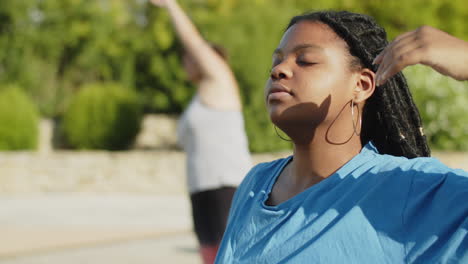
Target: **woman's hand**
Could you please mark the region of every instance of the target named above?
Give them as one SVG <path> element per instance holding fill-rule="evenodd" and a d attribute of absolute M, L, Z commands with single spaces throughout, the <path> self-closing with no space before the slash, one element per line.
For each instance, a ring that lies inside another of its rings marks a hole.
<path fill-rule="evenodd" d="M 457 80 L 468 80 L 468 42 L 456 38 L 438 29 L 428 26 L 423 26 L 413 31 L 405 33 L 399 36 L 384 49 L 374 60 L 373 64 L 380 64 L 376 76 L 376 85 L 381 85 L 392 76 L 406 67 L 410 65 L 423 64 L 431 67 L 442 74 L 449 76 Z"/>

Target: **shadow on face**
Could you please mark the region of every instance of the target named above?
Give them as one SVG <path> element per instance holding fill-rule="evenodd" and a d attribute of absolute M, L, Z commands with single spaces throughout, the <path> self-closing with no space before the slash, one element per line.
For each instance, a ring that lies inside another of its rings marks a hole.
<path fill-rule="evenodd" d="M 331 94 L 319 105 L 311 102 L 297 104 L 286 109 L 283 112 L 276 116 L 271 116 L 272 122 L 288 134 L 288 136 L 294 139 L 295 143 L 305 143 L 309 142 L 314 138 L 317 127 L 325 120 L 328 115 L 331 102 Z"/>

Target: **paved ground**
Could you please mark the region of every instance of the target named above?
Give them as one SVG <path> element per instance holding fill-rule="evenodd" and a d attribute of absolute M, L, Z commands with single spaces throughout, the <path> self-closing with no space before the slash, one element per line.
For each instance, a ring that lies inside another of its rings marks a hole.
<path fill-rule="evenodd" d="M 0 263 L 5 264 L 96 264 L 106 263 L 113 264 L 127 264 L 132 263 L 142 264 L 171 263 L 178 264 L 201 263 L 195 250 L 195 240 L 191 234 L 187 233 L 176 234 L 165 237 L 155 238 L 150 238 L 142 240 L 132 240 L 124 242 L 107 243 L 98 245 L 91 245 L 68 249 L 62 249 L 46 252 L 10 258 L 1 259 Z"/>
<path fill-rule="evenodd" d="M 201 263 L 197 251 L 196 241 L 192 232 L 189 203 L 184 191 L 170 187 L 181 184 L 179 179 L 169 174 L 159 182 L 159 188 L 170 191 L 157 194 L 142 194 L 134 190 L 132 194 L 120 194 L 116 192 L 98 194 L 61 192 L 53 192 L 35 195 L 24 193 L 0 195 L 0 264 L 122 264 L 171 263 L 176 264 Z M 468 156 L 464 153 L 435 153 L 442 161 L 450 166 L 468 170 Z M 35 177 L 34 171 L 28 171 Z M 272 158 L 259 156 L 256 158 Z M 3 172 L 0 176 L 6 176 Z"/>
<path fill-rule="evenodd" d="M 133 263 L 137 264 L 156 263 L 201 263 L 198 256 L 195 239 L 191 229 L 189 205 L 187 198 L 183 195 L 152 196 L 122 195 L 109 195 L 71 194 L 52 194 L 32 196 L 0 197 L 0 264 L 54 264 L 111 263 L 116 264 Z"/>

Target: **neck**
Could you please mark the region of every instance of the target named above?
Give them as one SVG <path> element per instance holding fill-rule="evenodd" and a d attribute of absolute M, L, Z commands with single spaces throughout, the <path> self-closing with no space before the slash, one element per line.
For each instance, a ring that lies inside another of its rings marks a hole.
<path fill-rule="evenodd" d="M 346 140 L 339 144 L 327 140 L 327 129 L 323 128 L 317 128 L 313 133 L 312 139 L 306 140 L 296 137 L 293 138 L 294 144 L 294 158 L 291 164 L 291 180 L 296 184 L 308 187 L 328 177 L 350 160 L 361 151 L 362 147 L 360 137 L 354 134 L 351 129 Z"/>

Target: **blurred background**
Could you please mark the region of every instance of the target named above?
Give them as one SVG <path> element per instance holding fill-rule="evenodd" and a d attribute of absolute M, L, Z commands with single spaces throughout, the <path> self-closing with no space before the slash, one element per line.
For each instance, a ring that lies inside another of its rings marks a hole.
<path fill-rule="evenodd" d="M 197 263 L 196 243 L 191 230 L 189 207 L 185 194 L 184 155 L 175 145 L 176 120 L 194 93 L 182 69 L 181 50 L 165 10 L 151 7 L 145 0 L 0 0 L 0 263 L 115 263 L 156 263 L 172 261 L 179 263 Z M 408 0 L 180 0 L 206 39 L 225 47 L 241 89 L 247 133 L 255 162 L 264 161 L 287 155 L 290 145 L 277 137 L 265 111 L 263 89 L 271 63 L 271 56 L 290 18 L 305 11 L 321 9 L 342 9 L 372 15 L 387 30 L 389 39 L 425 24 L 439 28 L 464 40 L 468 40 L 468 6 L 464 0 Z M 457 82 L 424 67 L 416 66 L 405 70 L 414 97 L 422 115 L 426 133 L 435 155 L 451 166 L 464 168 L 468 162 L 468 82 Z"/>

